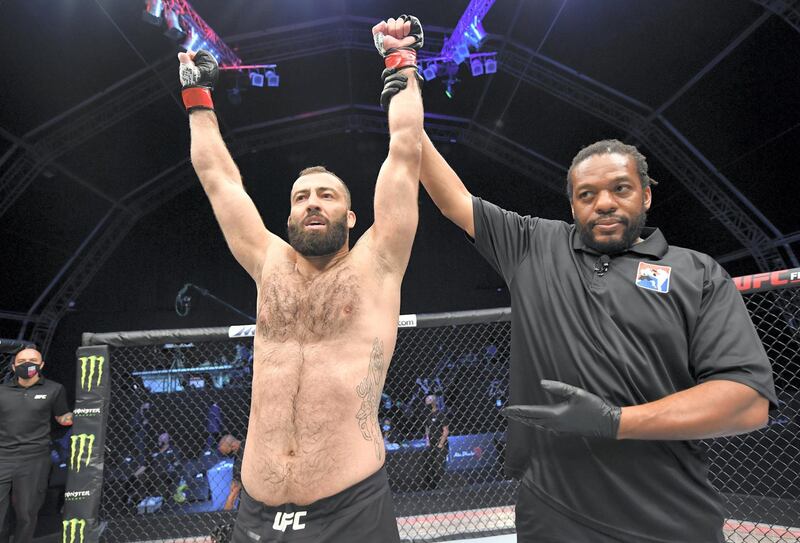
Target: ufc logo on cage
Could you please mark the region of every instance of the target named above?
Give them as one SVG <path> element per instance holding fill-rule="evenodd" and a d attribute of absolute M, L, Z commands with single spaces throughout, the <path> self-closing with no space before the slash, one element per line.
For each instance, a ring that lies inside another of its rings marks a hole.
<path fill-rule="evenodd" d="M 300 511 L 298 512 L 291 512 L 289 513 L 277 512 L 275 518 L 273 525 L 273 529 L 283 532 L 285 532 L 286 528 L 290 527 L 294 530 L 301 530 L 305 528 L 305 524 L 300 524 L 300 519 L 308 513 L 304 511 Z"/>

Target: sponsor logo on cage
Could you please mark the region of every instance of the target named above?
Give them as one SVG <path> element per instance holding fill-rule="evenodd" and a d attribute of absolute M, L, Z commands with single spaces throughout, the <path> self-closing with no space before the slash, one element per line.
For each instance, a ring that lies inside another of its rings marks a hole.
<path fill-rule="evenodd" d="M 105 360 L 105 356 L 87 356 L 78 358 L 81 361 L 80 374 L 81 372 L 80 381 L 81 390 L 91 391 L 93 386 L 98 387 L 102 385 L 103 372 Z"/>
<path fill-rule="evenodd" d="M 74 518 L 62 521 L 62 543 L 84 543 L 85 533 L 87 522 L 85 519 Z"/>
<path fill-rule="evenodd" d="M 229 326 L 228 335 L 229 338 L 242 337 L 255 337 L 256 327 L 255 325 L 238 325 L 234 326 Z M 417 314 L 408 314 L 406 315 L 400 315 L 398 321 L 398 328 L 417 327 Z"/>
<path fill-rule="evenodd" d="M 232 338 L 237 337 L 254 337 L 256 328 L 255 325 L 239 325 L 235 326 L 229 326 L 228 337 Z"/>
<path fill-rule="evenodd" d="M 781 287 L 785 285 L 800 283 L 800 269 L 795 269 L 767 272 L 737 277 L 733 278 L 734 283 L 739 291 L 748 291 L 767 290 L 771 288 Z"/>
<path fill-rule="evenodd" d="M 95 434 L 80 434 L 71 436 L 70 461 L 70 469 L 79 472 L 81 468 L 81 464 L 88 466 L 92 455 L 95 438 Z"/>
<path fill-rule="evenodd" d="M 273 529 L 283 532 L 290 527 L 294 530 L 301 530 L 305 528 L 305 523 L 300 523 L 300 519 L 308 513 L 305 511 L 300 511 L 296 512 L 292 512 L 286 513 L 277 511 L 273 525 Z"/>
<path fill-rule="evenodd" d="M 480 459 L 483 454 L 483 449 L 480 447 L 475 447 L 466 450 L 458 451 L 454 452 L 453 458 L 471 458 Z"/>
<path fill-rule="evenodd" d="M 91 497 L 92 492 L 88 490 L 82 491 L 72 491 L 64 493 L 64 497 L 65 501 L 76 501 L 84 499 L 87 499 Z"/>
<path fill-rule="evenodd" d="M 639 262 L 638 270 L 636 274 L 635 283 L 638 287 L 662 293 L 668 293 L 670 284 L 671 267 L 658 265 L 645 262 Z"/>
<path fill-rule="evenodd" d="M 399 316 L 398 325 L 399 328 L 414 327 L 418 326 L 417 325 L 417 314 L 408 314 Z"/>
<path fill-rule="evenodd" d="M 101 415 L 101 408 L 77 408 L 73 410 L 73 415 L 77 417 L 96 416 Z"/>

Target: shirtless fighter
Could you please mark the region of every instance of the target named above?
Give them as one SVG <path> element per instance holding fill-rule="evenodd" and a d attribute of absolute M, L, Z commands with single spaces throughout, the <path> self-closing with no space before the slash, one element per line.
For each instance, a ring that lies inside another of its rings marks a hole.
<path fill-rule="evenodd" d="M 390 542 L 399 540 L 384 464 L 384 446 L 377 418 L 378 403 L 396 340 L 401 281 L 409 259 L 418 220 L 418 197 L 423 109 L 415 62 L 424 37 L 418 19 L 405 16 L 379 23 L 373 29 L 374 40 L 385 61 L 383 101 L 388 108 L 390 139 L 388 155 L 380 170 L 375 187 L 374 223 L 350 250 L 349 231 L 356 223 L 348 189 L 342 180 L 320 166 L 303 170 L 291 188 L 287 243 L 265 228 L 256 207 L 243 188 L 240 174 L 220 135 L 210 93 L 219 70 L 212 56 L 204 51 L 179 54 L 183 100 L 190 114 L 191 160 L 233 255 L 256 282 L 258 309 L 251 410 L 243 463 L 241 501 L 233 537 L 234 542 L 308 541 L 321 542 Z"/>

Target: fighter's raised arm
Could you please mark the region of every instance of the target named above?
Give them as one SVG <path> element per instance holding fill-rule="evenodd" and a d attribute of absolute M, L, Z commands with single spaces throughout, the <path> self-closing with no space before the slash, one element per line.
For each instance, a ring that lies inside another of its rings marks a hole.
<path fill-rule="evenodd" d="M 423 131 L 423 108 L 420 90 L 420 81 L 416 65 L 416 52 L 423 44 L 423 30 L 417 17 L 402 15 L 396 19 L 389 19 L 378 24 L 372 30 L 376 47 L 384 57 L 386 68 L 382 75 L 385 84 L 381 99 L 382 107 L 387 108 L 390 134 L 389 154 L 382 166 L 376 183 L 374 205 L 374 223 L 364 238 L 377 253 L 390 271 L 402 274 L 407 266 L 418 221 L 418 196 L 421 153 L 421 139 Z"/>
<path fill-rule="evenodd" d="M 268 232 L 253 202 L 243 187 L 241 176 L 222 138 L 211 98 L 211 92 L 218 76 L 218 67 L 213 55 L 201 50 L 194 53 L 179 53 L 183 101 L 189 113 L 191 137 L 191 159 L 193 166 L 212 205 L 215 215 L 230 249 L 237 261 L 257 282 L 268 244 L 280 238 Z"/>

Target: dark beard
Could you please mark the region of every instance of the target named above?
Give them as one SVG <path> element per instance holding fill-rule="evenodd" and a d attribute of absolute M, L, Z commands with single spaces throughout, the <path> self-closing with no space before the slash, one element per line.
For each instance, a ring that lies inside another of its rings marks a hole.
<path fill-rule="evenodd" d="M 347 215 L 345 214 L 341 219 L 329 222 L 327 232 L 323 233 L 312 231 L 305 231 L 302 224 L 297 224 L 290 220 L 287 229 L 287 234 L 289 242 L 292 248 L 302 255 L 308 257 L 326 256 L 335 253 L 346 243 L 348 231 L 347 224 Z"/>
<path fill-rule="evenodd" d="M 635 216 L 630 220 L 620 217 L 619 218 L 624 227 L 624 231 L 622 237 L 617 241 L 600 242 L 596 240 L 593 231 L 594 221 L 584 225 L 576 219 L 575 224 L 582 241 L 586 246 L 602 254 L 611 254 L 623 252 L 631 247 L 640 236 L 642 230 L 645 225 L 647 215 L 646 211 L 642 211 L 639 215 Z"/>

